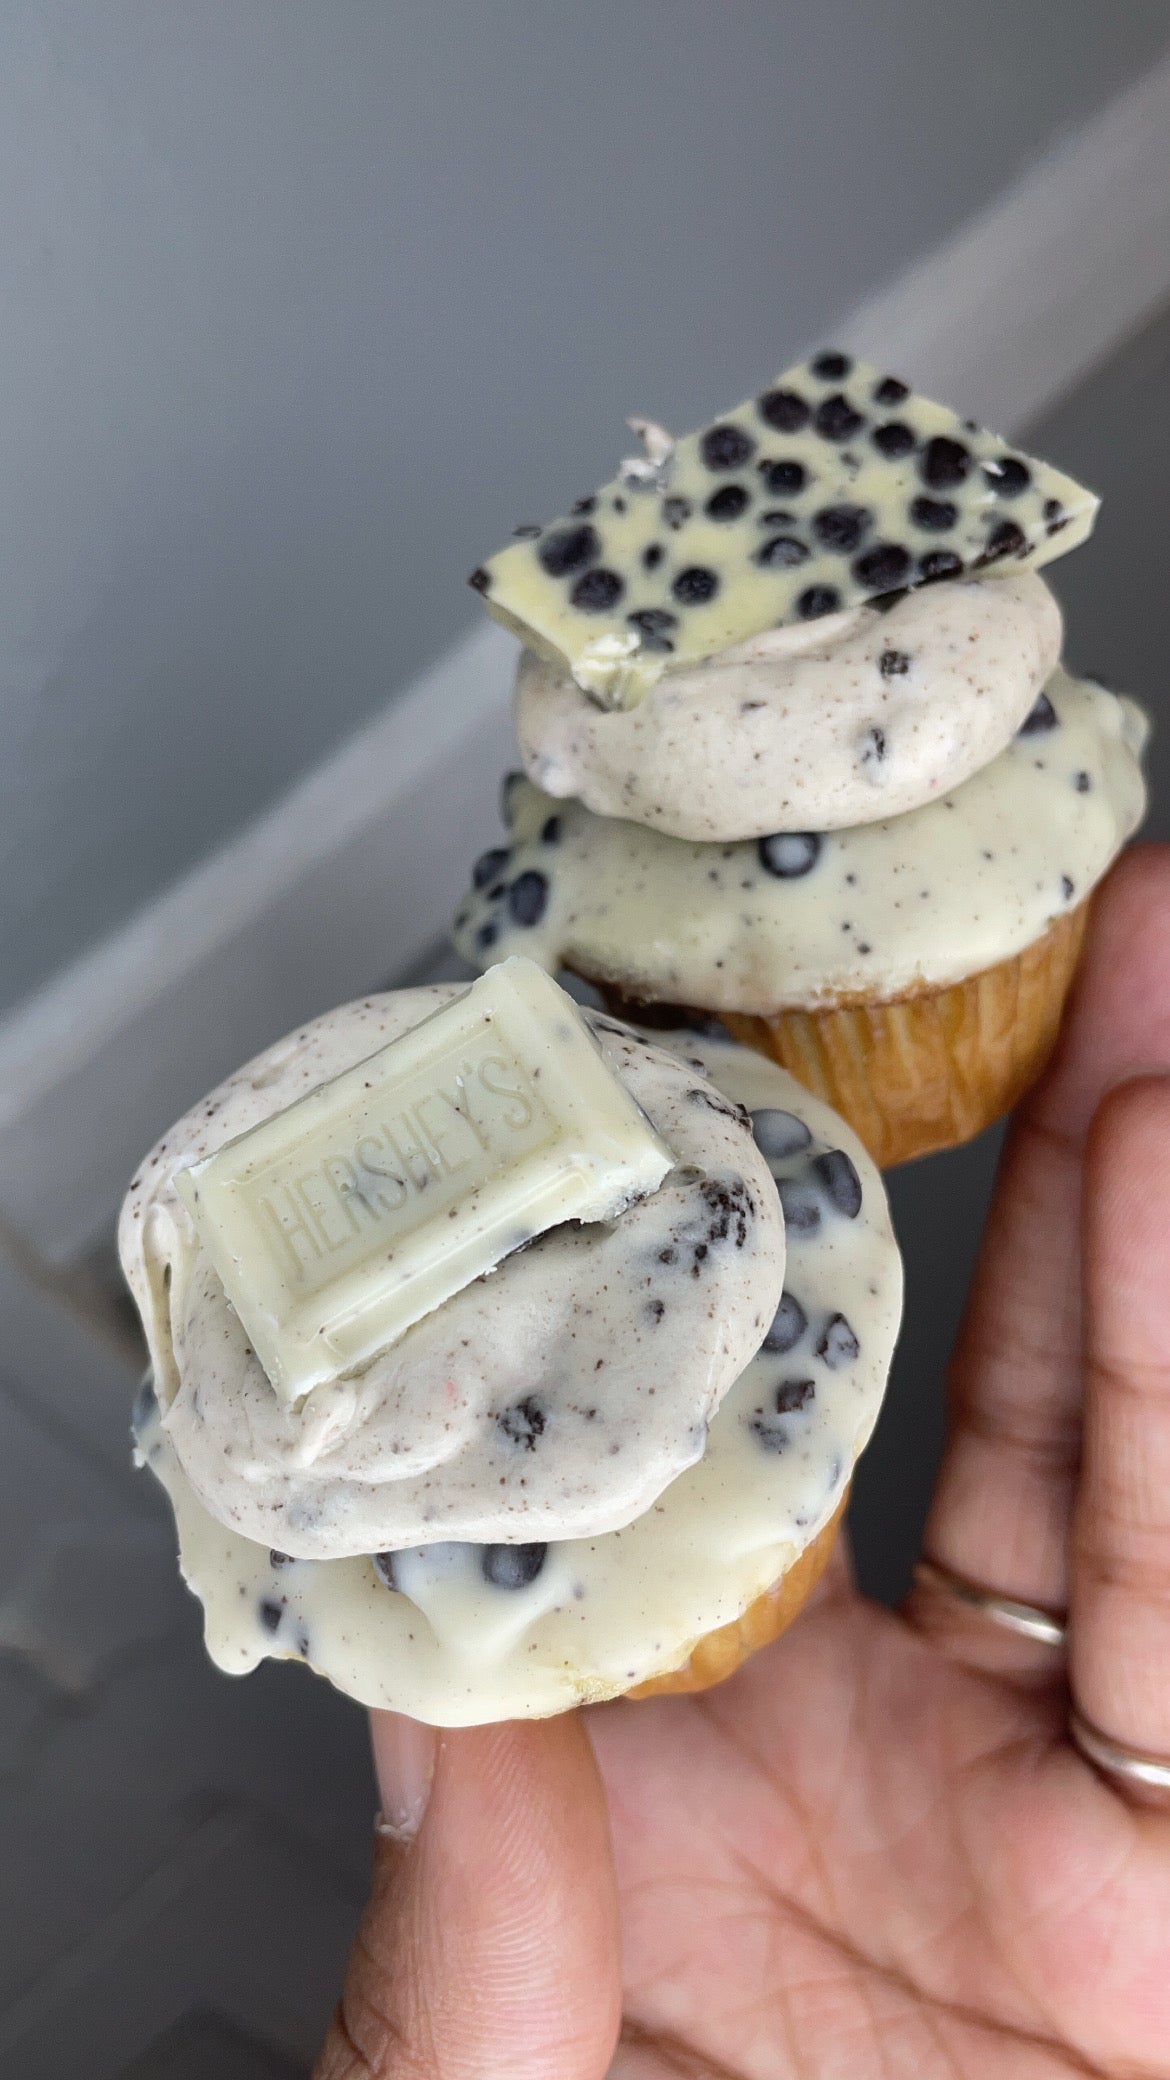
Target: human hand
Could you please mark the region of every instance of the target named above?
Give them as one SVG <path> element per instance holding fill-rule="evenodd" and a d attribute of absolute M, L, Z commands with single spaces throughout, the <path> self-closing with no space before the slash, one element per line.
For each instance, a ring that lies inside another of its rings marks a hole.
<path fill-rule="evenodd" d="M 843 1546 L 793 1630 L 710 1693 L 598 1707 L 583 1716 L 441 1734 L 377 1714 L 373 1734 L 384 1808 L 399 1835 L 379 1837 L 373 1893 L 317 2080 L 795 2080 L 1060 2080 L 1064 2075 L 1170 2075 L 1170 1814 L 1098 1775 L 1067 1738 L 1069 1686 L 1086 1717 L 1128 1747 L 1170 1758 L 1170 848 L 1142 847 L 1124 858 L 1100 892 L 1074 1003 L 1052 1069 L 1013 1122 L 952 1373 L 949 1438 L 926 1533 L 926 1554 L 947 1570 L 1028 1604 L 1070 1613 L 1067 1649 L 1006 1633 L 950 1596 L 921 1589 L 895 1614 L 857 1593 Z"/>

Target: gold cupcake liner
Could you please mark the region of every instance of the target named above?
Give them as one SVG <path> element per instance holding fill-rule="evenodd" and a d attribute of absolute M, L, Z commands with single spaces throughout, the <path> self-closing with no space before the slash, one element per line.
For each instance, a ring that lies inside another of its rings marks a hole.
<path fill-rule="evenodd" d="M 827 1101 L 853 1127 L 880 1168 L 966 1142 L 1011 1109 L 1038 1078 L 1052 1053 L 1090 912 L 1087 901 L 1063 916 L 1020 954 L 943 988 L 926 985 L 885 1001 L 846 1000 L 814 1010 L 789 1009 L 764 1017 L 725 1012 L 722 1019 L 736 1038 L 774 1059 L 815 1095 Z"/>
<path fill-rule="evenodd" d="M 704 1690 L 728 1678 L 750 1655 L 779 1636 L 797 1616 L 828 1564 L 848 1501 L 848 1488 L 831 1519 L 804 1549 L 787 1572 L 746 1608 L 739 1618 L 699 1638 L 680 1667 L 651 1678 L 623 1693 L 631 1699 Z"/>

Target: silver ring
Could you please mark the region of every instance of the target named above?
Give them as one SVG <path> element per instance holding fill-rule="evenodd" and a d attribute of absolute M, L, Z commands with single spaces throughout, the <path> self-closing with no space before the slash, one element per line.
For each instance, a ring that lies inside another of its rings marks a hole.
<path fill-rule="evenodd" d="M 914 1566 L 913 1577 L 916 1586 L 943 1594 L 976 1611 L 1004 1630 L 1050 1646 L 1063 1646 L 1067 1638 L 1067 1623 L 1062 1615 L 999 1594 L 930 1561 L 921 1560 Z"/>
<path fill-rule="evenodd" d="M 1100 1771 L 1125 1782 L 1170 1795 L 1170 1759 L 1150 1755 L 1129 1748 L 1111 1739 L 1084 1717 L 1075 1704 L 1070 1707 L 1069 1730 L 1072 1741 L 1084 1757 Z"/>

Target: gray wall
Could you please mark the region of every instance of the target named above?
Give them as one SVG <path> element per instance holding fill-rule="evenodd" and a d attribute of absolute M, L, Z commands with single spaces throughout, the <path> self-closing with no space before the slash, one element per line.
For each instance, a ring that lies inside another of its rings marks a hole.
<path fill-rule="evenodd" d="M 394 692 L 476 612 L 462 577 L 511 525 L 595 481 L 623 449 L 622 411 L 642 408 L 682 425 L 743 391 L 990 196 L 1054 137 L 1138 72 L 1170 34 L 1164 0 L 987 0 L 978 11 L 925 0 L 590 0 L 102 0 L 9 0 L 0 14 L 0 1007 L 13 1001 L 195 859 Z"/>

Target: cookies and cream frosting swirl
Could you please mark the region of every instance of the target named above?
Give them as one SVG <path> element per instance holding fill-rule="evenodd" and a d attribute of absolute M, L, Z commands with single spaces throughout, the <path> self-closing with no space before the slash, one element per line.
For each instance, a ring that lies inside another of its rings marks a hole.
<path fill-rule="evenodd" d="M 529 648 L 521 654 L 516 687 L 516 725 L 523 763 L 532 782 L 556 798 L 578 798 L 598 816 L 625 818 L 676 837 L 711 842 L 864 823 L 913 809 L 961 783 L 1005 748 L 1059 660 L 1060 609 L 1041 577 L 1030 573 L 942 583 L 909 592 L 888 609 L 866 604 L 823 619 L 768 629 L 710 658 L 664 673 L 636 707 L 606 708 L 548 660 Z"/>
<path fill-rule="evenodd" d="M 302 1658 L 359 1701 L 450 1725 L 546 1714 L 620 1692 L 683 1661 L 697 1638 L 734 1618 L 784 1573 L 835 1512 L 880 1407 L 901 1310 L 901 1265 L 880 1177 L 857 1139 L 832 1112 L 761 1055 L 686 1033 L 666 1043 L 689 1076 L 708 1076 L 752 1117 L 760 1155 L 771 1168 L 788 1235 L 784 1290 L 757 1350 L 713 1416 L 703 1457 L 670 1482 L 647 1511 L 605 1536 L 504 1544 L 438 1543 L 409 1550 L 331 1560 L 292 1559 L 221 1524 L 193 1491 L 152 1388 L 143 1391 L 136 1418 L 140 1454 L 168 1490 L 177 1519 L 183 1575 L 204 1606 L 208 1652 L 223 1670 L 242 1674 L 268 1655 Z M 655 1360 L 654 1377 L 665 1384 L 669 1363 Z"/>
<path fill-rule="evenodd" d="M 373 997 L 328 1013 L 249 1063 L 170 1129 L 131 1184 L 118 1235 L 124 1270 L 143 1315 L 167 1441 L 200 1503 L 240 1535 L 299 1558 L 329 1559 L 438 1540 L 535 1540 L 606 1532 L 646 1509 L 673 1478 L 702 1454 L 708 1421 L 757 1348 L 779 1300 L 784 1261 L 783 1224 L 771 1178 L 744 1114 L 689 1065 L 592 1013 L 587 1016 L 603 1057 L 676 1158 L 659 1189 L 609 1223 L 564 1223 L 537 1236 L 415 1324 L 385 1351 L 290 1405 L 274 1391 L 176 1189 L 175 1175 L 415 1027 L 460 990 L 448 984 Z"/>
<path fill-rule="evenodd" d="M 959 980 L 1018 953 L 1087 896 L 1142 818 L 1146 801 L 1139 758 L 1149 726 L 1137 704 L 1058 668 L 1007 748 L 959 787 L 905 814 L 844 829 L 778 833 L 741 843 L 691 843 L 625 820 L 598 817 L 579 802 L 558 802 L 518 775 L 504 788 L 508 841 L 478 861 L 472 890 L 457 914 L 454 937 L 459 952 L 480 967 L 515 952 L 615 987 L 631 998 L 766 1015 L 779 1007 L 813 1007 L 854 997 L 876 999 Z"/>

